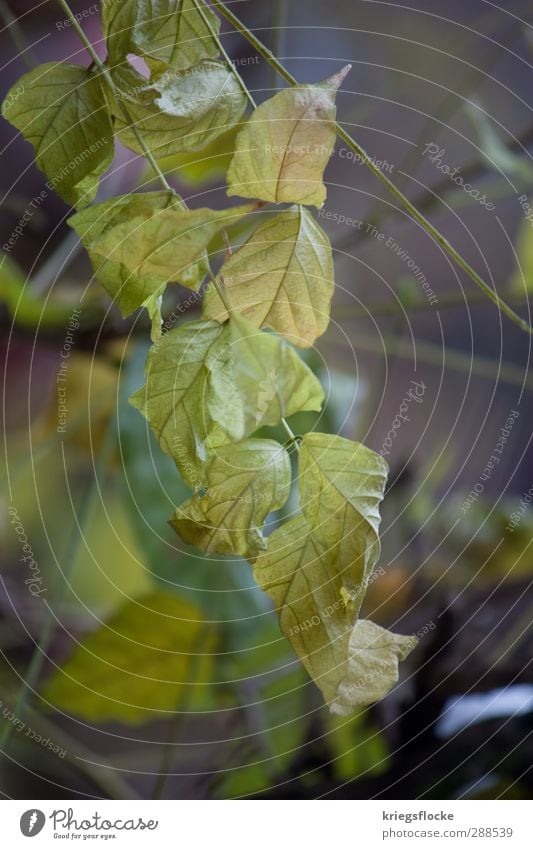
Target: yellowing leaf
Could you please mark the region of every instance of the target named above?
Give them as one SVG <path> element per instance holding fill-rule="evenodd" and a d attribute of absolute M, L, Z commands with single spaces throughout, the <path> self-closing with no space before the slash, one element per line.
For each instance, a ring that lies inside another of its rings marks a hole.
<path fill-rule="evenodd" d="M 327 236 L 304 207 L 297 206 L 274 216 L 258 226 L 244 245 L 226 261 L 220 272 L 227 302 L 258 327 L 270 327 L 300 347 L 309 347 L 327 328 L 334 287 L 334 276 L 331 246 Z M 222 321 L 229 317 L 215 288 L 209 287 L 204 298 L 204 314 L 206 318 Z"/>
<path fill-rule="evenodd" d="M 259 556 L 254 568 L 254 577 L 260 587 L 271 596 L 279 613 L 281 631 L 291 644 L 310 675 L 322 692 L 327 704 L 334 701 L 347 664 L 349 638 L 354 619 L 353 612 L 348 611 L 341 594 L 345 579 L 354 584 L 317 539 L 305 517 L 301 515 L 284 524 L 269 537 L 267 551 Z"/>
<path fill-rule="evenodd" d="M 24 136 L 34 147 L 37 166 L 46 174 L 50 186 L 70 204 L 77 206 L 89 205 L 96 193 L 100 176 L 111 163 L 114 153 L 113 129 L 104 93 L 99 78 L 92 72 L 80 66 L 66 63 L 46 63 L 27 73 L 12 87 L 3 103 L 3 114 Z"/>
<path fill-rule="evenodd" d="M 205 494 L 194 496 L 177 510 L 171 524 L 184 541 L 194 545 L 207 554 L 229 555 L 233 554 L 254 558 L 266 545 L 260 529 L 264 523 L 269 512 L 281 508 L 288 498 L 291 481 L 291 467 L 288 453 L 274 440 L 251 439 L 238 444 L 222 447 L 209 459 L 205 467 L 204 476 L 207 489 Z"/>
<path fill-rule="evenodd" d="M 174 172 L 181 183 L 194 189 L 212 182 L 221 182 L 225 180 L 225 176 L 233 155 L 238 128 L 234 127 L 218 138 L 200 151 L 193 151 L 175 154 L 169 157 L 158 160 L 162 170 L 166 173 Z"/>
<path fill-rule="evenodd" d="M 112 76 L 134 125 L 153 154 L 159 158 L 187 151 L 197 151 L 208 146 L 240 121 L 246 107 L 246 98 L 231 69 L 219 61 L 206 60 L 182 71 L 166 72 L 153 82 L 149 82 L 130 67 L 115 69 Z M 110 107 L 116 119 L 116 131 L 123 144 L 133 151 L 142 154 L 143 149 L 129 123 L 125 121 L 124 115 L 118 103 L 111 98 Z"/>
<path fill-rule="evenodd" d="M 180 703 L 205 692 L 212 665 L 211 653 L 214 648 L 214 635 L 205 628 L 199 608 L 169 593 L 155 592 L 138 600 L 125 604 L 117 615 L 78 645 L 70 659 L 51 676 L 44 688 L 43 697 L 59 709 L 70 712 L 89 721 L 117 720 L 129 723 L 146 722 L 155 715 L 162 719 L 180 708 Z"/>
<path fill-rule="evenodd" d="M 152 320 L 154 342 L 160 334 L 160 298 L 169 280 L 169 275 L 138 271 L 129 263 L 122 262 L 119 256 L 110 257 L 111 247 L 102 248 L 102 242 L 123 239 L 134 234 L 144 240 L 149 238 L 150 220 L 154 229 L 154 216 L 171 206 L 185 210 L 184 204 L 172 193 L 162 191 L 143 194 L 134 194 L 117 197 L 84 210 L 69 219 L 68 223 L 78 234 L 90 257 L 95 276 L 114 300 L 125 317 L 144 305 L 147 309 Z M 195 289 L 200 286 L 208 267 L 206 250 L 197 253 L 191 263 L 180 269 L 176 268 L 172 280 Z"/>
<path fill-rule="evenodd" d="M 208 409 L 209 373 L 205 363 L 210 351 L 224 331 L 223 327 L 215 322 L 193 321 L 169 332 L 150 351 L 146 367 L 146 385 L 131 396 L 130 403 L 141 411 L 154 431 L 164 452 L 170 455 L 176 463 L 184 480 L 195 490 L 202 484 L 201 467 L 208 457 L 207 438 L 213 423 Z"/>
<path fill-rule="evenodd" d="M 418 641 L 415 637 L 395 634 L 368 620 L 360 620 L 355 624 L 350 637 L 348 666 L 344 677 L 339 686 L 337 698 L 331 706 L 331 713 L 343 716 L 349 715 L 356 707 L 370 704 L 383 698 L 398 680 L 398 662 L 404 660 L 415 647 Z"/>
<path fill-rule="evenodd" d="M 237 313 L 233 313 L 229 325 L 229 334 L 221 337 L 218 346 L 211 351 L 212 391 L 209 407 L 212 419 L 219 424 L 232 439 L 239 441 L 263 426 L 275 426 L 283 419 L 301 411 L 321 409 L 324 393 L 318 380 L 294 350 L 281 338 L 273 334 L 259 330 L 245 318 Z"/>
<path fill-rule="evenodd" d="M 299 485 L 302 511 L 313 529 L 314 535 L 322 542 L 329 554 L 337 559 L 345 573 L 344 587 L 348 604 L 357 614 L 369 576 L 372 572 L 379 554 L 379 505 L 383 497 L 388 468 L 382 457 L 365 446 L 337 436 L 310 432 L 301 441 L 299 459 Z"/>
<path fill-rule="evenodd" d="M 144 305 L 157 320 L 159 310 L 158 299 L 169 282 L 176 282 L 195 290 L 199 288 L 208 270 L 206 247 L 219 229 L 229 226 L 255 207 L 248 205 L 222 211 L 202 209 L 189 211 L 178 197 L 165 191 L 122 196 L 92 207 L 72 217 L 69 222 L 79 235 L 90 256 L 95 276 L 115 300 L 124 316 Z"/>
<path fill-rule="evenodd" d="M 88 247 L 92 253 L 119 263 L 142 280 L 146 275 L 155 277 L 161 282 L 177 281 L 196 290 L 201 280 L 198 274 L 198 263 L 205 262 L 205 251 L 210 241 L 219 230 L 230 226 L 243 216 L 254 210 L 255 205 L 250 204 L 219 211 L 204 208 L 189 210 L 180 202 L 160 206 L 158 198 L 149 198 L 147 203 L 142 202 L 145 195 L 133 195 L 118 199 L 118 216 L 115 215 L 115 205 L 100 204 L 100 209 L 106 213 L 110 210 L 105 228 L 94 238 L 91 230 Z M 73 226 L 80 220 L 76 215 Z M 166 193 L 154 193 L 158 196 Z M 124 206 L 119 202 L 124 200 Z"/>
<path fill-rule="evenodd" d="M 220 27 L 219 20 L 212 11 L 201 2 L 203 17 L 197 10 L 193 0 L 118 0 L 102 3 L 102 25 L 112 63 L 122 62 L 129 53 L 143 55 L 152 69 L 164 69 L 166 65 L 176 70 L 186 68 L 205 58 L 216 57 L 219 51 L 216 42 L 210 32 L 209 27 L 218 35 Z"/>
<path fill-rule="evenodd" d="M 326 197 L 326 190 L 322 181 L 324 170 L 333 151 L 335 140 L 335 93 L 352 66 L 346 67 L 322 83 L 315 85 L 301 85 L 281 91 L 256 109 L 237 137 L 235 154 L 228 173 L 228 194 L 257 198 L 274 203 L 296 203 L 321 207 Z"/>
<path fill-rule="evenodd" d="M 397 659 L 404 659 L 417 642 L 414 638 L 393 635 L 373 623 L 356 621 L 357 608 L 353 601 L 355 590 L 360 600 L 364 595 L 365 583 L 355 586 L 358 576 L 357 563 L 341 564 L 333 550 L 327 550 L 318 539 L 306 518 L 302 514 L 284 524 L 269 537 L 267 551 L 260 554 L 254 566 L 254 576 L 259 586 L 270 595 L 279 613 L 281 630 L 319 688 L 332 713 L 347 715 L 357 708 L 382 698 L 397 679 Z"/>

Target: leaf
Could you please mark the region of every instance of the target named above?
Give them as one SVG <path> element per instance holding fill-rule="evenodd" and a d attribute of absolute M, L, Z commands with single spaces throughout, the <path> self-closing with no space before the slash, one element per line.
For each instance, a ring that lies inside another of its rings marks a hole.
<path fill-rule="evenodd" d="M 155 592 L 137 601 L 127 603 L 111 620 L 78 644 L 69 660 L 53 674 L 44 687 L 43 698 L 59 709 L 70 712 L 89 721 L 117 720 L 131 724 L 149 721 L 154 715 L 174 714 L 182 702 L 205 692 L 212 666 L 211 653 L 214 649 L 214 635 L 207 630 L 197 607 L 169 593 Z"/>
<path fill-rule="evenodd" d="M 145 205 L 142 199 L 144 195 L 132 195 L 123 208 L 119 207 L 119 220 L 112 213 L 102 233 L 90 241 L 90 247 L 93 252 L 119 263 L 141 278 L 145 275 L 157 277 L 161 282 L 177 281 L 195 290 L 201 281 L 197 273 L 197 263 L 204 261 L 205 250 L 216 233 L 222 228 L 226 228 L 257 207 L 254 203 L 219 211 L 203 208 L 193 210 L 187 209 L 181 201 L 176 204 L 159 207 L 150 200 Z"/>
<path fill-rule="evenodd" d="M 335 123 L 335 93 L 352 66 L 348 66 L 318 85 L 301 85 L 281 91 L 256 109 L 237 137 L 235 153 L 228 174 L 228 194 L 257 198 L 274 203 L 296 203 L 321 207 L 326 197 L 326 189 L 322 181 L 324 170 L 333 151 L 336 136 Z"/>
<path fill-rule="evenodd" d="M 331 246 L 327 236 L 304 207 L 294 206 L 259 225 L 245 244 L 227 260 L 220 272 L 227 302 L 258 327 L 270 327 L 299 347 L 309 347 L 326 329 L 329 322 L 330 306 L 334 288 L 334 273 Z M 204 314 L 206 318 L 224 321 L 229 316 L 215 288 L 208 287 L 204 300 Z"/>
<path fill-rule="evenodd" d="M 122 62 L 129 53 L 143 55 L 152 70 L 162 70 L 167 66 L 179 70 L 190 66 L 205 58 L 215 58 L 219 52 L 218 46 L 209 30 L 209 25 L 217 36 L 221 27 L 219 20 L 212 10 L 201 3 L 203 14 L 209 23 L 208 27 L 192 0 L 119 0 L 102 4 L 102 28 L 107 41 L 109 56 L 112 63 Z"/>
<path fill-rule="evenodd" d="M 210 354 L 211 385 L 212 389 L 209 406 L 211 416 L 233 440 L 239 441 L 264 426 L 276 426 L 283 419 L 303 410 L 320 410 L 325 395 L 318 380 L 293 349 L 281 338 L 273 334 L 259 330 L 245 318 L 237 313 L 233 313 L 229 325 L 229 334 L 220 337 L 219 343 Z"/>
<path fill-rule="evenodd" d="M 69 224 L 76 230 L 89 253 L 95 275 L 117 303 L 124 316 L 161 295 L 167 283 L 175 281 L 194 290 L 199 288 L 208 270 L 207 246 L 218 230 L 229 226 L 245 214 L 253 210 L 255 205 L 247 205 L 221 211 L 204 209 L 188 210 L 180 199 L 165 191 L 122 196 L 92 207 L 69 219 Z"/>
<path fill-rule="evenodd" d="M 159 343 L 150 350 L 146 366 L 146 385 L 131 396 L 130 403 L 142 412 L 155 433 L 163 451 L 173 458 L 184 480 L 194 489 L 199 488 L 204 480 L 200 470 L 208 455 L 208 435 L 213 423 L 208 409 L 209 371 L 205 363 L 210 351 L 225 329 L 219 323 L 206 321 L 192 321 L 165 334 Z"/>
<path fill-rule="evenodd" d="M 533 292 L 533 202 L 526 200 L 526 196 L 522 195 L 519 199 L 524 213 L 524 219 L 520 225 L 516 239 L 517 266 L 511 276 L 509 283 L 510 290 L 517 295 L 524 296 L 525 293 Z"/>
<path fill-rule="evenodd" d="M 194 189 L 212 183 L 225 182 L 225 176 L 233 155 L 238 127 L 234 126 L 229 131 L 218 137 L 200 152 L 193 151 L 176 154 L 158 161 L 164 173 L 175 173 L 181 184 Z"/>
<path fill-rule="evenodd" d="M 246 98 L 232 71 L 224 62 L 205 60 L 198 64 L 179 72 L 166 72 L 154 81 L 149 82 L 129 66 L 114 70 L 112 76 L 134 125 L 153 154 L 158 158 L 189 151 L 198 151 L 208 146 L 239 122 L 246 108 Z M 118 137 L 125 146 L 138 153 L 143 154 L 143 148 L 117 102 L 111 96 L 110 107 L 115 117 Z"/>
<path fill-rule="evenodd" d="M 256 556 L 266 545 L 260 529 L 264 523 L 269 512 L 281 508 L 288 498 L 291 481 L 291 467 L 289 455 L 279 443 L 271 440 L 251 439 L 238 444 L 221 447 L 207 462 L 204 474 L 207 489 L 205 494 L 194 496 L 177 510 L 171 525 L 184 541 L 194 545 L 206 554 Z"/>
<path fill-rule="evenodd" d="M 337 699 L 331 706 L 331 712 L 337 715 L 346 716 L 352 712 L 354 707 L 367 705 L 380 700 L 385 696 L 398 680 L 398 662 L 404 660 L 419 642 L 415 637 L 395 634 L 368 620 L 359 620 L 355 625 L 350 636 L 348 668 L 346 674 L 339 687 Z"/>
<path fill-rule="evenodd" d="M 465 110 L 472 121 L 477 132 L 480 150 L 490 167 L 503 173 L 512 175 L 528 184 L 533 176 L 533 169 L 529 161 L 518 153 L 514 152 L 507 147 L 499 131 L 489 119 L 488 114 L 481 104 L 475 101 L 465 103 Z"/>
<path fill-rule="evenodd" d="M 77 65 L 62 63 L 46 63 L 26 74 L 12 87 L 3 103 L 2 111 L 5 118 L 16 127 L 33 146 L 38 167 L 45 173 L 51 187 L 70 204 L 79 207 L 89 205 L 97 192 L 100 175 L 110 166 L 114 153 L 113 128 L 101 82 L 95 73 Z"/>
<path fill-rule="evenodd" d="M 383 497 L 388 471 L 387 465 L 381 456 L 361 444 L 337 436 L 310 432 L 301 441 L 299 457 L 299 483 L 301 507 L 316 536 L 329 553 L 342 565 L 347 603 L 357 614 L 366 588 L 366 584 L 374 568 L 380 550 L 379 535 L 379 505 Z"/>
<path fill-rule="evenodd" d="M 110 250 L 101 248 L 101 241 L 115 232 L 117 241 L 129 231 L 129 237 L 142 231 L 153 217 L 173 203 L 185 209 L 181 201 L 167 191 L 120 196 L 88 208 L 68 219 L 68 223 L 78 234 L 90 257 L 95 276 L 116 303 L 124 317 L 145 305 L 152 315 L 158 300 L 168 281 L 168 277 L 150 273 L 136 273 L 132 267 L 120 261 L 119 256 L 109 258 Z M 176 272 L 174 281 L 193 288 L 198 288 L 207 272 L 207 256 L 204 251 L 189 265 Z"/>
<path fill-rule="evenodd" d="M 392 685 L 391 672 L 394 666 L 394 653 L 376 655 L 376 676 L 370 676 L 367 669 L 368 655 L 362 656 L 358 640 L 369 632 L 361 629 L 356 621 L 357 607 L 353 601 L 357 571 L 356 564 L 343 565 L 332 550 L 327 550 L 318 539 L 306 518 L 301 514 L 283 525 L 269 537 L 267 551 L 259 555 L 254 567 L 254 576 L 261 588 L 270 595 L 279 613 L 281 631 L 288 640 L 322 693 L 332 712 L 346 715 L 356 708 L 382 697 Z M 412 638 L 395 637 L 401 650 L 396 655 L 402 659 L 416 643 Z M 365 586 L 362 582 L 357 589 L 358 598 L 364 597 Z M 379 627 L 367 622 L 374 630 Z M 362 649 L 368 646 L 363 640 Z"/>
<path fill-rule="evenodd" d="M 346 667 L 350 632 L 354 621 L 354 614 L 348 612 L 342 593 L 345 577 L 342 569 L 329 554 L 312 532 L 312 528 L 304 516 L 300 515 L 284 524 L 269 537 L 267 551 L 259 556 L 254 568 L 254 576 L 259 586 L 272 598 L 280 616 L 280 628 L 322 693 L 327 704 L 334 701 Z"/>

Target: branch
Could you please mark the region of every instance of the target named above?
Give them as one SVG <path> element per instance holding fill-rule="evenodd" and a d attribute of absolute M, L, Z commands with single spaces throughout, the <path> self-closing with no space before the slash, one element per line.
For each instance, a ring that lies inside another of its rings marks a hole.
<path fill-rule="evenodd" d="M 455 262 L 482 290 L 489 299 L 522 330 L 533 335 L 533 327 L 523 319 L 496 293 L 440 232 L 411 202 L 380 169 L 366 152 L 343 128 L 340 124 L 336 123 L 337 134 L 385 186 L 394 197 Z M 219 0 L 212 0 L 212 4 L 258 52 L 291 86 L 298 85 L 297 81 L 264 44 Z"/>

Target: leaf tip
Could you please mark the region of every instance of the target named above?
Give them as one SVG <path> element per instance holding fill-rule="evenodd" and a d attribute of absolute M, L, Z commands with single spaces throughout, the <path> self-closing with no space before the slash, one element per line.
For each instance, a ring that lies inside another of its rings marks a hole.
<path fill-rule="evenodd" d="M 338 90 L 341 85 L 348 74 L 352 68 L 352 64 L 347 64 L 340 70 L 336 73 L 329 77 L 325 82 L 325 86 L 335 88 L 333 89 Z"/>

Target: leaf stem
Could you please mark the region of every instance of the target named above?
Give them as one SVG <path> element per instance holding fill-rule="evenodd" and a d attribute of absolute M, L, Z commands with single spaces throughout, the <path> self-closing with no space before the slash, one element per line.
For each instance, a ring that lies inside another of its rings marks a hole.
<path fill-rule="evenodd" d="M 482 290 L 489 299 L 522 330 L 533 335 L 533 327 L 523 319 L 504 301 L 498 295 L 428 219 L 422 214 L 378 166 L 373 161 L 363 148 L 346 132 L 340 124 L 336 122 L 336 130 L 338 135 L 384 185 L 387 189 L 410 214 L 459 266 Z M 297 81 L 272 53 L 225 5 L 221 0 L 212 0 L 212 4 L 235 28 L 276 70 L 290 85 L 298 85 Z"/>
<path fill-rule="evenodd" d="M 232 312 L 232 308 L 227 299 L 223 284 L 223 282 L 218 280 L 209 268 L 209 277 L 211 282 L 214 286 L 218 294 L 229 317 L 231 317 Z"/>
<path fill-rule="evenodd" d="M 298 440 L 285 418 L 282 418 L 281 423 L 289 436 L 292 443 L 295 447 L 298 453 L 300 451 L 300 447 L 298 443 Z"/>
<path fill-rule="evenodd" d="M 64 11 L 90 55 L 94 64 L 103 76 L 116 101 L 117 104 L 125 119 L 130 126 L 145 156 L 161 184 L 165 190 L 176 194 L 175 190 L 171 187 L 153 155 L 135 124 L 130 113 L 120 98 L 120 94 L 115 85 L 109 70 L 100 59 L 69 6 L 66 0 L 58 0 L 59 4 Z"/>

